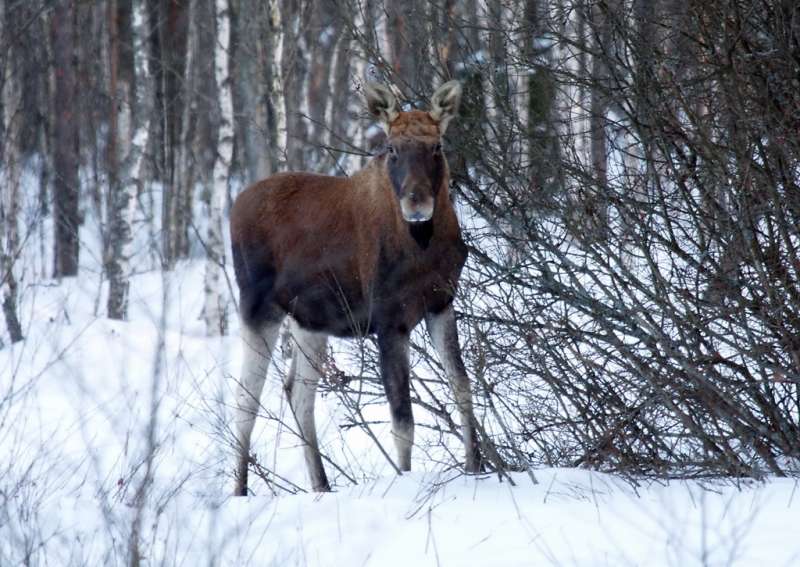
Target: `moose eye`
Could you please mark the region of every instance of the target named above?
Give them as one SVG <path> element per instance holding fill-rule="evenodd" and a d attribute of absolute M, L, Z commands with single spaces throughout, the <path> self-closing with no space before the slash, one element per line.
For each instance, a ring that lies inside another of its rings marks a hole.
<path fill-rule="evenodd" d="M 442 148 L 441 143 L 437 143 L 434 147 L 433 150 L 433 154 L 439 156 L 437 155 L 441 155 L 442 151 Z"/>
<path fill-rule="evenodd" d="M 397 151 L 396 149 L 393 145 L 389 144 L 387 146 L 387 151 L 391 159 L 394 160 L 397 158 Z"/>

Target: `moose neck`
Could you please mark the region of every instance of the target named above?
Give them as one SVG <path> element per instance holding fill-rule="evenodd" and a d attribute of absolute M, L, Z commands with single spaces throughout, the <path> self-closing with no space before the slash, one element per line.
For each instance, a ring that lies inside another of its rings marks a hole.
<path fill-rule="evenodd" d="M 424 222 L 408 223 L 409 233 L 419 247 L 423 250 L 427 249 L 434 234 L 434 218 Z"/>

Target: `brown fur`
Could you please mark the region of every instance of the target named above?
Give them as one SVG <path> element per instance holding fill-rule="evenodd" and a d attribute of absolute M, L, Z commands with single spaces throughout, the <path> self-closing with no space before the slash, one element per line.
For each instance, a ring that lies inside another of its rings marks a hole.
<path fill-rule="evenodd" d="M 428 112 L 416 110 L 402 113 L 390 124 L 390 133 L 392 137 L 407 137 L 431 143 L 437 142 L 440 138 L 440 134 L 438 122 L 433 119 Z"/>
<path fill-rule="evenodd" d="M 298 173 L 281 173 L 253 185 L 238 196 L 231 214 L 231 237 L 235 272 L 240 291 L 240 305 L 245 353 L 241 381 L 237 394 L 237 437 L 239 444 L 236 494 L 246 494 L 250 439 L 258 403 L 280 323 L 288 313 L 294 320 L 293 334 L 298 346 L 285 385 L 303 443 L 310 479 L 315 490 L 330 489 L 318 447 L 314 419 L 314 395 L 327 335 L 352 336 L 376 332 L 383 384 L 392 414 L 392 430 L 398 454 L 398 470 L 410 470 L 414 427 L 409 385 L 409 333 L 424 318 L 452 384 L 461 416 L 468 472 L 480 469 L 469 384 L 458 345 L 455 315 L 450 303 L 467 253 L 448 191 L 449 174 L 440 143 L 441 135 L 457 110 L 462 87 L 452 81 L 441 86 L 433 95 L 431 112 L 401 112 L 395 96 L 385 87 L 367 84 L 366 93 L 369 110 L 387 126 L 387 147 L 362 170 L 347 178 Z"/>
<path fill-rule="evenodd" d="M 352 310 L 382 324 L 385 311 L 401 308 L 404 312 L 395 323 L 409 329 L 419 322 L 427 310 L 444 307 L 451 299 L 465 256 L 458 223 L 449 198 L 447 168 L 436 195 L 431 240 L 424 250 L 412 236 L 407 222 L 402 218 L 395 192 L 386 172 L 387 154 L 373 159 L 365 168 L 349 178 L 293 173 L 278 174 L 251 186 L 237 197 L 231 216 L 231 236 L 233 245 L 243 250 L 259 250 L 260 258 L 245 258 L 244 264 L 265 260 L 271 262 L 275 273 L 274 299 L 283 311 L 291 314 L 303 306 L 292 303 L 298 300 L 293 282 L 300 278 L 304 285 L 323 289 L 332 288 L 329 301 L 338 293 L 343 310 Z M 425 111 L 401 113 L 390 125 L 390 139 L 408 138 L 429 143 L 438 143 L 438 126 Z M 392 263 L 392 282 L 408 289 L 387 290 L 381 287 L 379 268 L 381 258 Z M 373 327 L 365 320 L 354 320 L 360 328 L 351 330 L 363 332 Z M 339 327 L 315 328 L 341 335 L 352 334 Z M 249 278 L 236 269 L 241 286 Z"/>

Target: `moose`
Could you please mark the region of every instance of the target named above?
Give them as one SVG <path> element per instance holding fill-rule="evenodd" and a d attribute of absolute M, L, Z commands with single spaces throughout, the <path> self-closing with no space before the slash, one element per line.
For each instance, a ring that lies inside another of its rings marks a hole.
<path fill-rule="evenodd" d="M 239 194 L 232 208 L 230 223 L 233 261 L 240 297 L 241 334 L 244 352 L 242 372 L 236 395 L 237 470 L 235 494 L 246 495 L 251 436 L 268 367 L 282 322 L 288 315 L 296 349 L 284 385 L 302 444 L 313 491 L 330 491 L 318 444 L 314 417 L 315 397 L 328 336 L 351 337 L 376 334 L 382 383 L 389 403 L 392 435 L 397 450 L 397 469 L 410 471 L 414 429 L 409 379 L 409 339 L 412 329 L 423 319 L 452 388 L 460 416 L 467 472 L 477 472 L 481 467 L 470 385 L 460 351 L 453 301 L 467 251 L 449 193 L 449 169 L 442 148 L 442 137 L 459 107 L 462 89 L 457 80 L 441 85 L 432 96 L 430 111 L 403 111 L 391 89 L 377 84 L 364 85 L 368 110 L 384 127 L 387 141 L 365 167 L 348 178 L 293 172 L 279 173 L 254 184 Z"/>

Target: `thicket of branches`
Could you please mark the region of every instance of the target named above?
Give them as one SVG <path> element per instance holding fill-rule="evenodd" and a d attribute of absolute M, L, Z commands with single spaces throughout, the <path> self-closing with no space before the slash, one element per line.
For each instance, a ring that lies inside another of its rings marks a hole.
<path fill-rule="evenodd" d="M 217 6 L 193 0 L 117 0 L 106 2 L 3 0 L 0 60 L 3 114 L 2 280 L 7 341 L 23 338 L 14 305 L 32 278 L 75 275 L 79 252 L 78 229 L 86 210 L 100 218 L 107 277 L 124 287 L 108 314 L 123 319 L 130 253 L 131 226 L 146 227 L 157 264 L 168 270 L 195 251 L 220 264 L 219 243 L 198 228 L 244 184 L 281 169 L 305 169 L 342 175 L 356 170 L 381 140 L 364 111 L 360 90 L 367 79 L 391 84 L 408 104 L 422 108 L 437 84 L 455 77 L 466 87 L 461 117 L 448 132 L 447 152 L 471 254 L 457 306 L 468 363 L 487 435 L 507 466 L 577 465 L 656 475 L 797 473 L 800 440 L 800 11 L 795 2 L 759 0 L 679 1 L 671 0 L 413 0 L 405 3 L 368 0 L 218 1 Z M 54 271 L 32 273 L 15 263 L 21 246 L 50 218 L 55 230 Z M 417 382 L 418 401 L 456 434 L 444 391 Z M 26 167 L 39 175 L 38 195 L 19 195 L 19 172 Z M 230 18 L 230 41 L 220 41 L 220 17 Z M 226 330 L 219 320 L 208 322 L 215 333 Z M 232 92 L 232 108 L 227 111 L 225 90 Z"/>

